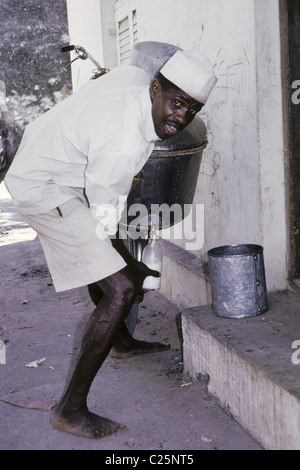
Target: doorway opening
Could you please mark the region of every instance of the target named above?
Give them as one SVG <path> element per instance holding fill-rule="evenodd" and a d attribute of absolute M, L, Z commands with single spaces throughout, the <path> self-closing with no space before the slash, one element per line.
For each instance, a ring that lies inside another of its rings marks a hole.
<path fill-rule="evenodd" d="M 290 146 L 291 192 L 291 254 L 292 258 L 291 263 L 291 277 L 294 279 L 300 279 L 300 0 L 287 0 L 288 22 L 288 47 L 289 69 L 289 76 L 288 80 L 289 90 L 292 90 L 292 97 L 290 101 L 289 131 L 290 133 Z"/>

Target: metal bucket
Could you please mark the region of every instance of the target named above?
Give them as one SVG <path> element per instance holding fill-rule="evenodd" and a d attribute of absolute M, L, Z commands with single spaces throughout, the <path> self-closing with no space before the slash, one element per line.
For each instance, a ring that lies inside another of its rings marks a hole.
<path fill-rule="evenodd" d="M 148 215 L 143 221 L 137 220 L 140 226 L 150 227 L 153 219 L 156 221 L 160 228 L 166 228 L 179 222 L 187 215 L 193 201 L 198 178 L 199 170 L 204 149 L 207 143 L 206 138 L 206 128 L 201 118 L 196 117 L 191 124 L 177 135 L 162 142 L 156 143 L 154 150 L 144 166 L 144 178 L 131 192 L 128 197 L 127 204 L 129 210 L 133 204 L 141 204 L 145 209 Z M 127 224 L 134 227 L 136 215 L 132 216 L 127 214 Z M 167 205 L 168 208 L 176 207 L 172 205 L 177 205 L 177 210 L 163 210 L 165 207 L 160 205 Z"/>
<path fill-rule="evenodd" d="M 221 317 L 234 318 L 242 318 L 253 317 L 265 313 L 268 309 L 268 305 L 263 254 L 263 249 L 260 245 L 247 244 L 245 245 L 221 246 L 208 250 L 209 267 L 212 295 L 212 305 L 213 313 Z"/>

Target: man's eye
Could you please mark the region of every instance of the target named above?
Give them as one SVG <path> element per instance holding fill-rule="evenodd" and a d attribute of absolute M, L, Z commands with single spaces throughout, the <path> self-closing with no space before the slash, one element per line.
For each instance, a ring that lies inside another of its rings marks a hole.
<path fill-rule="evenodd" d="M 189 112 L 191 113 L 189 114 L 196 115 L 198 111 L 196 111 L 198 110 L 194 108 L 190 108 Z"/>
<path fill-rule="evenodd" d="M 180 106 L 181 108 L 182 104 L 180 100 L 174 99 L 176 100 L 173 100 L 174 105 L 179 108 Z"/>

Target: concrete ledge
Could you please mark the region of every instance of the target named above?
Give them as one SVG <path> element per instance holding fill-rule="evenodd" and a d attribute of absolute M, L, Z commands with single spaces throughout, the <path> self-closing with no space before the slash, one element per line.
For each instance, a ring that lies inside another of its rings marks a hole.
<path fill-rule="evenodd" d="M 205 305 L 211 302 L 211 294 L 207 264 L 203 262 L 193 254 L 165 240 L 161 240 L 161 245 L 163 253 L 163 264 L 162 281 L 160 291 L 166 298 L 181 308 L 188 308 L 201 305 Z"/>
<path fill-rule="evenodd" d="M 207 388 L 208 392 L 216 396 L 222 407 L 236 419 L 266 450 L 300 450 L 300 363 L 300 346 L 292 347 L 293 342 L 300 339 L 300 314 L 299 309 L 300 295 L 296 293 L 269 294 L 269 311 L 263 315 L 243 320 L 222 318 L 214 315 L 210 305 L 185 310 L 182 315 L 184 363 L 185 371 Z"/>

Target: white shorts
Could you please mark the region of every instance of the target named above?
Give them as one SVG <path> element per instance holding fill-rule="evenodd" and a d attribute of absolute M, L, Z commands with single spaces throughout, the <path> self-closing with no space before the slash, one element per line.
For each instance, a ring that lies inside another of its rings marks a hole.
<path fill-rule="evenodd" d="M 35 215 L 21 214 L 22 218 L 36 231 L 40 240 L 56 291 L 59 292 L 87 285 L 96 282 L 113 274 L 125 267 L 126 263 L 119 253 L 114 249 L 109 238 L 102 239 L 98 237 L 96 232 L 98 222 L 92 215 L 89 209 L 80 198 L 73 198 L 54 209 L 44 214 Z"/>

